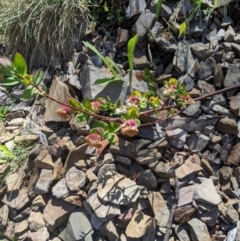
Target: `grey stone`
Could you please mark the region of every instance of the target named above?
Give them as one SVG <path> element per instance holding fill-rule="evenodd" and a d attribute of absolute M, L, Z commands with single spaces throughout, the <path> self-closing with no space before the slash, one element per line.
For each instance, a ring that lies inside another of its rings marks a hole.
<path fill-rule="evenodd" d="M 159 37 L 160 37 L 161 34 L 164 28 L 164 26 L 159 22 L 155 21 L 153 25 L 150 30 L 151 30 L 151 34 L 148 34 L 148 40 L 149 42 L 153 42 L 154 40 L 152 36 L 153 35 L 155 39 Z"/>
<path fill-rule="evenodd" d="M 159 16 L 162 17 L 167 18 L 171 16 L 172 15 L 172 11 L 170 7 L 169 7 L 165 4 L 163 3 L 161 6 L 161 8 Z M 158 0 L 153 0 L 152 2 L 151 0 L 150 6 L 151 7 L 149 7 L 152 12 L 155 13 L 156 13 L 157 6 Z"/>
<path fill-rule="evenodd" d="M 102 202 L 97 193 L 97 188 L 92 187 L 87 196 L 87 201 L 93 210 L 93 211 L 97 218 L 91 216 L 91 220 L 93 218 L 94 220 L 102 223 L 113 217 L 121 214 L 120 207 L 119 205 L 115 204 Z M 93 226 L 97 226 L 96 224 Z M 98 229 L 100 227 L 99 225 Z"/>
<path fill-rule="evenodd" d="M 51 84 L 51 87 L 49 92 L 49 96 L 55 99 L 56 99 L 62 103 L 68 103 L 69 99 L 70 96 L 68 87 L 66 84 L 59 80 L 59 78 L 55 75 Z M 57 103 L 49 99 L 47 99 L 46 102 L 46 109 L 44 117 L 45 121 L 48 122 L 50 121 L 61 122 L 62 120 L 63 119 L 59 117 L 55 111 L 60 105 Z"/>
<path fill-rule="evenodd" d="M 207 228 L 206 224 L 203 223 L 203 222 L 196 218 L 192 218 L 188 223 L 191 235 L 191 240 L 194 241 L 211 241 L 210 235 Z"/>
<path fill-rule="evenodd" d="M 115 144 L 110 146 L 110 150 L 113 154 L 117 154 L 130 157 L 134 157 L 135 155 L 135 145 L 123 139 L 119 138 L 119 141 Z"/>
<path fill-rule="evenodd" d="M 53 171 L 51 170 L 42 169 L 38 180 L 35 187 L 35 193 L 38 194 L 44 194 L 49 192 L 49 188 L 53 180 L 53 174 L 52 176 Z"/>
<path fill-rule="evenodd" d="M 199 186 L 198 185 L 194 191 L 193 198 L 198 201 L 215 206 L 221 203 L 222 201 L 222 200 L 217 192 L 212 180 L 210 179 L 205 179 Z"/>
<path fill-rule="evenodd" d="M 160 37 L 156 38 L 156 43 L 160 48 L 161 49 L 165 52 L 173 52 L 177 49 L 177 45 L 170 42 L 167 38 L 162 35 L 163 36 L 158 36 Z"/>
<path fill-rule="evenodd" d="M 223 85 L 224 83 L 224 87 L 228 87 L 236 85 L 240 83 L 240 72 L 239 67 L 233 66 L 235 65 L 230 65 L 227 71 L 227 73 L 224 80 Z M 239 51 L 240 49 L 240 44 L 239 46 Z"/>
<path fill-rule="evenodd" d="M 135 202 L 140 195 L 144 188 L 140 186 L 136 185 L 136 183 L 128 178 L 126 178 L 122 175 L 110 171 L 105 174 L 104 179 L 100 182 L 99 180 L 98 191 L 98 197 L 104 202 L 109 202 L 114 204 L 123 205 L 127 205 L 132 202 Z"/>
<path fill-rule="evenodd" d="M 150 10 L 146 9 L 144 11 L 143 9 L 136 23 L 135 24 L 135 29 L 138 35 L 138 43 L 140 44 L 146 41 L 147 37 L 148 28 L 149 29 L 150 29 L 156 19 L 156 15 L 151 12 Z M 140 47 L 142 46 L 137 45 Z"/>
<path fill-rule="evenodd" d="M 116 226 L 116 224 L 113 219 L 111 220 L 109 220 L 102 225 L 99 230 L 100 230 L 101 233 L 105 236 L 107 236 L 108 240 L 113 240 L 120 241 L 118 232 Z"/>
<path fill-rule="evenodd" d="M 0 209 L 0 229 L 6 228 L 5 227 L 7 224 L 8 217 L 9 211 L 9 209 L 7 205 L 3 205 Z"/>
<path fill-rule="evenodd" d="M 199 111 L 201 104 L 201 102 L 200 101 L 196 101 L 194 104 L 190 105 L 185 109 L 182 111 L 182 113 L 188 116 L 192 116 L 197 117 L 199 116 Z"/>
<path fill-rule="evenodd" d="M 240 41 L 240 34 L 237 34 L 234 38 L 234 42 L 238 43 L 239 45 Z"/>
<path fill-rule="evenodd" d="M 231 17 L 227 16 L 224 16 L 222 19 L 221 27 L 222 25 L 222 27 L 226 27 L 232 24 L 233 24 L 233 19 L 232 21 Z"/>
<path fill-rule="evenodd" d="M 90 222 L 89 217 L 85 210 L 86 209 L 80 208 L 78 209 L 77 209 L 70 215 L 67 226 L 66 227 L 66 232 L 67 236 L 66 237 L 66 241 L 83 241 L 81 240 L 88 241 L 92 241 L 94 240 L 92 236 L 92 235 L 94 232 L 92 226 Z"/>
<path fill-rule="evenodd" d="M 46 207 L 44 208 L 43 215 L 44 219 L 47 229 L 51 232 L 57 227 L 63 223 L 68 218 L 70 214 L 76 206 L 61 199 L 56 199 L 55 197 L 51 197 L 48 201 Z"/>
<path fill-rule="evenodd" d="M 53 187 L 52 190 L 53 196 L 55 196 L 57 198 L 65 197 L 69 195 L 69 189 L 67 185 L 66 178 L 63 178 L 57 182 Z"/>
<path fill-rule="evenodd" d="M 119 98 L 123 103 L 125 100 L 128 88 L 127 84 L 124 82 L 118 82 L 110 83 L 105 85 L 101 85 L 95 84 L 95 81 L 99 79 L 110 78 L 113 76 L 107 73 L 103 70 L 85 63 L 80 76 L 80 83 L 82 87 L 83 100 L 84 99 L 88 98 L 91 100 L 99 98 L 97 97 L 109 96 L 112 101 L 112 102 L 116 102 Z"/>
<path fill-rule="evenodd" d="M 134 67 L 137 69 L 142 69 L 146 68 L 150 69 L 151 68 L 151 64 L 148 60 L 145 54 L 137 47 L 136 47 L 134 51 L 134 59 L 133 57 Z"/>
<path fill-rule="evenodd" d="M 40 229 L 36 232 L 29 232 L 29 236 L 32 241 L 44 241 L 48 240 L 50 236 L 48 231 L 46 227 L 44 227 Z"/>
<path fill-rule="evenodd" d="M 85 185 L 86 181 L 86 175 L 83 171 L 79 170 L 75 167 L 71 167 L 66 174 L 66 181 L 68 188 L 72 191 L 79 191 L 81 187 L 83 187 Z"/>
<path fill-rule="evenodd" d="M 224 29 L 220 29 L 217 33 L 217 37 L 219 40 L 223 40 L 225 36 L 225 30 Z"/>
<path fill-rule="evenodd" d="M 139 173 L 137 177 L 137 180 L 136 181 L 138 185 L 140 185 L 144 186 L 149 189 L 153 189 L 156 188 L 158 183 L 155 176 L 151 170 L 149 169 L 150 170 L 145 170 Z"/>
<path fill-rule="evenodd" d="M 171 164 L 157 161 L 158 162 L 155 162 L 149 165 L 149 169 L 150 167 L 159 177 L 168 178 L 173 178 L 175 175 L 174 169 Z"/>
<path fill-rule="evenodd" d="M 100 182 L 105 178 L 103 177 L 107 174 L 106 173 L 110 171 L 114 173 L 115 171 L 116 173 L 116 166 L 113 164 L 105 164 L 99 169 L 98 174 L 98 179 Z"/>
<path fill-rule="evenodd" d="M 175 68 L 179 70 L 179 72 L 188 72 L 194 64 L 194 58 L 193 54 L 191 50 L 191 43 L 192 45 L 193 41 L 179 41 L 177 47 L 177 51 L 176 49 L 175 54 L 173 60 L 173 64 Z"/>
<path fill-rule="evenodd" d="M 228 109 L 223 107 L 223 106 L 216 104 L 216 102 L 214 101 L 210 101 L 208 105 L 208 109 L 209 108 L 215 112 L 220 114 L 223 115 L 228 115 L 229 113 Z"/>
<path fill-rule="evenodd" d="M 130 166 L 132 162 L 130 158 L 129 157 L 119 156 L 121 155 L 116 155 L 115 157 L 115 161 L 116 161 L 125 165 Z"/>
<path fill-rule="evenodd" d="M 201 62 L 200 65 L 199 72 L 198 70 L 198 75 L 201 80 L 203 80 L 210 76 L 211 75 L 213 71 L 212 70 L 208 64 L 204 62 Z"/>
<path fill-rule="evenodd" d="M 240 45 L 235 43 L 231 43 L 232 50 L 233 49 L 238 53 L 236 54 L 240 55 Z"/>
<path fill-rule="evenodd" d="M 151 140 L 151 141 L 155 141 L 159 139 L 160 139 L 160 137 L 158 133 L 155 128 L 149 127 L 142 127 L 144 128 L 140 128 L 138 134 L 138 136 L 144 139 Z"/>
<path fill-rule="evenodd" d="M 236 34 L 234 30 L 231 26 L 228 26 L 228 28 L 226 32 L 225 33 L 224 41 L 227 42 L 233 42 L 234 38 Z"/>
<path fill-rule="evenodd" d="M 197 37 L 199 37 L 202 33 L 206 26 L 207 22 L 202 20 L 200 20 L 198 21 L 192 22 L 189 26 L 189 32 L 192 36 Z"/>
<path fill-rule="evenodd" d="M 202 220 L 206 225 L 211 227 L 215 226 L 218 218 L 220 214 L 219 210 L 217 209 L 219 208 L 215 208 L 211 210 L 206 212 L 203 214 L 202 214 L 200 218 L 201 218 L 201 222 Z"/>
<path fill-rule="evenodd" d="M 179 128 L 178 128 L 174 130 L 170 130 L 166 131 L 166 135 L 167 135 L 169 139 L 171 144 L 175 147 L 181 149 L 185 144 L 187 133 L 187 132 Z"/>
<path fill-rule="evenodd" d="M 179 83 L 181 83 L 185 84 L 186 91 L 191 91 L 194 87 L 195 84 L 193 78 L 189 75 L 187 74 L 179 78 Z"/>
<path fill-rule="evenodd" d="M 191 240 L 188 234 L 187 230 L 185 226 L 180 225 L 175 228 L 175 232 L 180 241 L 191 241 Z"/>
<path fill-rule="evenodd" d="M 224 77 L 222 68 L 221 64 L 217 64 L 215 69 L 214 72 L 214 87 L 221 87 L 223 83 Z"/>
<path fill-rule="evenodd" d="M 131 0 L 130 2 L 129 0 L 129 4 L 128 7 L 126 11 L 126 18 L 128 19 L 134 16 L 139 14 L 140 13 L 145 10 L 146 6 L 146 1 L 144 0 Z"/>
<path fill-rule="evenodd" d="M 208 46 L 202 43 L 193 43 L 191 46 L 191 50 L 196 54 L 199 59 L 204 61 L 214 53 L 214 50 L 210 49 L 209 48 Z"/>
<path fill-rule="evenodd" d="M 116 44 L 118 48 L 120 48 L 124 46 L 126 44 L 127 44 L 129 36 L 128 31 L 128 30 L 120 28 L 118 28 L 117 31 L 117 35 Z"/>
<path fill-rule="evenodd" d="M 195 150 L 202 151 L 208 144 L 210 140 L 211 139 L 207 136 L 203 134 L 198 135 L 195 133 L 190 133 L 189 136 L 186 141 L 187 146 L 193 150 Z"/>
<path fill-rule="evenodd" d="M 9 193 L 5 194 L 2 200 L 2 202 L 12 208 L 17 210 L 21 210 L 29 201 L 29 198 L 27 193 L 26 190 L 22 189 L 21 190 L 11 193 Z"/>
<path fill-rule="evenodd" d="M 36 212 L 32 211 L 28 219 L 29 227 L 30 230 L 34 232 L 44 227 L 45 227 L 45 223 L 43 218 L 43 214 L 40 212 Z"/>

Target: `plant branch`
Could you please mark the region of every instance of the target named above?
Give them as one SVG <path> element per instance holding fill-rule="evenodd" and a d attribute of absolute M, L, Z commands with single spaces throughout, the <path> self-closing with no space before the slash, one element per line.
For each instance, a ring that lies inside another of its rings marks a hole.
<path fill-rule="evenodd" d="M 101 120 L 109 121 L 109 122 L 113 121 L 117 122 L 115 121 L 120 121 L 122 122 L 121 118 L 116 118 L 108 117 L 96 114 L 80 108 L 72 106 L 68 104 L 62 103 L 62 102 L 55 99 L 50 96 L 43 91 L 37 86 L 35 84 L 31 83 L 31 85 L 35 88 L 45 97 L 46 97 L 51 100 L 61 105 L 63 104 L 68 107 L 76 111 L 78 111 Z"/>
<path fill-rule="evenodd" d="M 236 85 L 219 90 L 212 93 L 201 96 L 202 97 L 198 97 L 192 100 L 196 101 L 201 101 L 208 98 L 213 96 L 219 94 L 229 91 L 239 88 L 240 88 L 240 84 Z M 164 106 L 166 107 L 160 106 L 154 109 L 141 112 L 140 115 L 148 115 L 152 114 L 157 111 L 168 110 L 168 109 L 180 107 L 180 105 L 178 104 L 174 104 L 176 105 Z"/>
<path fill-rule="evenodd" d="M 153 125 L 157 123 L 161 123 L 166 121 L 180 114 L 184 109 L 179 110 L 177 113 L 176 113 L 173 115 L 169 116 L 165 118 L 160 118 L 154 121 L 142 124 L 139 126 L 141 127 Z"/>

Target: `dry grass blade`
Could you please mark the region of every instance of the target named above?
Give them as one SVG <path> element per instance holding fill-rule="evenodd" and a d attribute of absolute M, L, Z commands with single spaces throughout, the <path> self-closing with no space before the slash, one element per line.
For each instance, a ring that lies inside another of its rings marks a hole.
<path fill-rule="evenodd" d="M 53 65 L 59 64 L 60 60 L 69 58 L 72 53 L 73 49 L 78 49 L 81 44 L 81 36 L 85 33 L 90 21 L 90 17 L 88 5 L 88 0 L 14 0 L 2 0 L 0 4 L 0 17 L 1 21 L 0 26 L 0 32 L 3 36 L 5 41 L 8 42 L 6 54 L 11 55 L 16 52 L 21 52 L 31 67 L 48 66 L 50 62 Z"/>

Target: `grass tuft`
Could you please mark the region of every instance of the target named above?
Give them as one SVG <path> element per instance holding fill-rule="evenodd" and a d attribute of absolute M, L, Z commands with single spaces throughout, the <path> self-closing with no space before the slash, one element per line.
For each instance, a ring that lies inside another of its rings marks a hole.
<path fill-rule="evenodd" d="M 81 45 L 81 37 L 86 31 L 90 21 L 89 4 L 90 0 L 0 0 L 0 33 L 7 44 L 6 54 L 11 55 L 16 52 L 21 52 L 31 67 L 35 67 L 48 66 L 49 64 L 58 65 L 60 60 L 69 58 L 74 49 L 78 49 Z"/>

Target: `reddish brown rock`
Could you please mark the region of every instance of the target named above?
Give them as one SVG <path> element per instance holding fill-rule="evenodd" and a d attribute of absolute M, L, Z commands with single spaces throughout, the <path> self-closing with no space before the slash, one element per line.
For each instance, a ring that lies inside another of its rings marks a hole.
<path fill-rule="evenodd" d="M 183 224 L 189 221 L 194 214 L 195 214 L 196 210 L 190 205 L 185 205 L 187 206 L 180 207 L 175 210 L 174 219 L 174 221 L 178 223 Z"/>
<path fill-rule="evenodd" d="M 227 161 L 228 163 L 233 164 L 237 166 L 239 165 L 240 159 L 240 142 L 236 144 L 233 148 Z"/>

